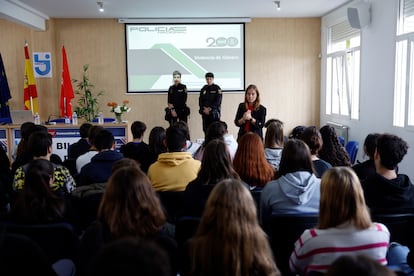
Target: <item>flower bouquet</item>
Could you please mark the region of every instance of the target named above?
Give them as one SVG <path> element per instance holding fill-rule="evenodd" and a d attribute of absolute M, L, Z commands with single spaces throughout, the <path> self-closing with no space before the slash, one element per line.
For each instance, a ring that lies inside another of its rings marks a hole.
<path fill-rule="evenodd" d="M 116 121 L 119 123 L 123 122 L 122 121 L 122 114 L 126 112 L 130 112 L 131 110 L 131 108 L 126 105 L 130 102 L 128 100 L 124 100 L 122 103 L 122 105 L 119 105 L 115 102 L 108 102 L 107 105 L 108 106 L 110 107 L 110 112 L 111 112 L 115 113 Z"/>

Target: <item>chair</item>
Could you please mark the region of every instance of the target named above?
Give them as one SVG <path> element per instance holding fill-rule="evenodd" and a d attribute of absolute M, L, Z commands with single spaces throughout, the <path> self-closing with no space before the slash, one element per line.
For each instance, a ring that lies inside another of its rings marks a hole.
<path fill-rule="evenodd" d="M 278 214 L 272 214 L 271 221 L 270 242 L 277 266 L 283 275 L 292 275 L 289 266 L 289 259 L 294 248 L 294 244 L 303 232 L 304 230 L 313 228 L 317 225 L 318 217 L 318 213 L 304 213 L 300 214 L 288 214 L 284 215 Z"/>
<path fill-rule="evenodd" d="M 48 259 L 44 251 L 31 239 L 23 235 L 2 233 L 0 237 L 0 275 L 56 275 L 52 268 L 52 264 Z"/>
<path fill-rule="evenodd" d="M 258 217 L 260 217 L 260 204 L 262 189 L 255 189 L 250 191 L 253 198 L 254 199 L 257 210 Z"/>
<path fill-rule="evenodd" d="M 186 257 L 188 249 L 188 244 L 185 243 L 194 236 L 197 231 L 201 218 L 199 217 L 187 216 L 183 216 L 176 221 L 175 230 L 175 239 L 177 243 L 178 253 L 178 257 L 180 269 L 189 266 L 185 262 Z"/>
<path fill-rule="evenodd" d="M 412 234 L 414 227 L 414 213 L 396 213 L 394 214 L 373 214 L 371 219 L 375 222 L 378 222 L 383 224 L 387 227 L 391 234 L 390 241 L 393 242 L 397 242 L 404 245 L 408 246 L 410 248 L 414 248 L 414 237 Z"/>
<path fill-rule="evenodd" d="M 356 141 L 348 141 L 345 147 L 345 148 L 348 153 L 350 158 L 351 164 L 354 164 L 357 154 L 359 145 L 360 144 Z"/>
<path fill-rule="evenodd" d="M 76 256 L 79 243 L 79 240 L 74 228 L 71 224 L 62 222 L 62 223 L 27 225 L 23 225 L 5 222 L 0 227 L 6 230 L 4 231 L 9 234 L 14 234 L 23 235 L 29 238 L 38 244 L 40 248 L 44 251 L 50 262 L 53 263 L 60 259 L 65 259 L 65 258 L 74 260 Z"/>
<path fill-rule="evenodd" d="M 185 242 L 194 236 L 196 232 L 200 222 L 200 217 L 185 216 L 180 218 L 176 221 L 175 235 L 175 239 L 179 248 L 183 246 Z"/>
<path fill-rule="evenodd" d="M 177 219 L 182 208 L 184 192 L 162 191 L 164 192 L 157 192 L 158 195 L 165 212 L 167 219 L 168 222 L 174 224 L 176 223 Z"/>
<path fill-rule="evenodd" d="M 340 136 L 338 136 L 339 141 L 342 146 L 346 145 L 345 144 L 345 140 L 344 137 Z"/>

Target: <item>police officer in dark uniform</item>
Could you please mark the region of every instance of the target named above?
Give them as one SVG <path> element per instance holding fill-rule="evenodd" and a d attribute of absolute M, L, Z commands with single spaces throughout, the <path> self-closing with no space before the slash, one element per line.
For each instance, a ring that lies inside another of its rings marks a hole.
<path fill-rule="evenodd" d="M 165 118 L 171 125 L 175 122 L 179 121 L 183 121 L 187 122 L 188 115 L 190 114 L 190 109 L 186 106 L 187 96 L 187 86 L 181 83 L 181 73 L 178 71 L 173 71 L 173 80 L 174 84 L 169 87 L 168 94 L 168 106 L 166 109 L 166 114 Z"/>
<path fill-rule="evenodd" d="M 218 85 L 214 84 L 214 74 L 208 71 L 205 75 L 207 84 L 203 86 L 200 92 L 199 101 L 199 108 L 200 106 L 199 112 L 202 116 L 203 128 L 205 134 L 207 129 L 212 122 L 220 120 L 221 112 L 222 93 L 221 89 Z"/>

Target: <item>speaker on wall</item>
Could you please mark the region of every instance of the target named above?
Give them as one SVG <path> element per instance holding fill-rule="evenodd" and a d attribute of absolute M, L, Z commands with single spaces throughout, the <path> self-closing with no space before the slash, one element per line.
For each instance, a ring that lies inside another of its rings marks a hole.
<path fill-rule="evenodd" d="M 350 7 L 348 7 L 347 12 L 348 20 L 352 28 L 355 28 L 360 29 L 370 23 L 371 16 L 370 13 L 370 4 L 365 2 L 359 2 Z"/>

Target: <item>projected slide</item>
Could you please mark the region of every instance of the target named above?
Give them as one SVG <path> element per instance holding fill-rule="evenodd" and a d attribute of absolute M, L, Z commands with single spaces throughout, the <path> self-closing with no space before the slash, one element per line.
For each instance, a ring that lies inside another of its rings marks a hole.
<path fill-rule="evenodd" d="M 126 24 L 128 91 L 132 93 L 151 93 L 166 92 L 172 83 L 172 72 L 177 69 L 182 75 L 182 83 L 186 84 L 189 91 L 198 92 L 205 83 L 205 72 L 213 72 L 215 76 L 215 82 L 225 91 L 237 91 L 244 90 L 244 23 L 236 24 L 142 24 Z"/>

